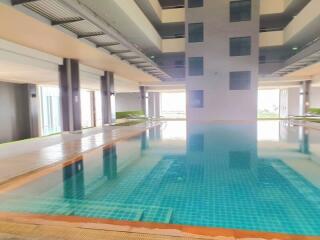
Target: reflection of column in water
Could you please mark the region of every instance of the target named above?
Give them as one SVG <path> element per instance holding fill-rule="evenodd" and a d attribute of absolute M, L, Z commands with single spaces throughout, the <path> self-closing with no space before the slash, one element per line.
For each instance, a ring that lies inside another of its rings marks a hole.
<path fill-rule="evenodd" d="M 117 176 L 117 158 L 116 147 L 114 144 L 112 147 L 108 148 L 103 151 L 103 175 L 107 177 L 109 179 L 115 179 Z"/>
<path fill-rule="evenodd" d="M 151 140 L 161 140 L 161 126 L 158 126 L 154 127 L 150 129 L 149 130 L 150 141 Z"/>
<path fill-rule="evenodd" d="M 301 126 L 299 128 L 299 149 L 301 153 L 308 154 L 310 153 L 309 148 L 309 133 L 307 129 L 305 127 Z"/>
<path fill-rule="evenodd" d="M 147 132 L 143 132 L 141 135 L 141 151 L 146 150 L 148 147 L 148 134 Z"/>
<path fill-rule="evenodd" d="M 77 199 L 81 199 L 83 198 L 85 194 L 84 177 L 84 169 L 83 160 L 81 160 L 63 168 L 63 173 L 64 193 L 64 197 L 67 198 Z"/>

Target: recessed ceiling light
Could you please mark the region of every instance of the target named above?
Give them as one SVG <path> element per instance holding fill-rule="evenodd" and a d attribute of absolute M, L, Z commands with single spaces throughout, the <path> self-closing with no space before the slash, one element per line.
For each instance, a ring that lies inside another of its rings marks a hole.
<path fill-rule="evenodd" d="M 292 47 L 293 52 L 294 51 L 297 51 L 298 49 L 298 47 Z"/>
<path fill-rule="evenodd" d="M 152 56 L 149 57 L 152 59 L 154 59 L 156 57 L 152 55 Z"/>

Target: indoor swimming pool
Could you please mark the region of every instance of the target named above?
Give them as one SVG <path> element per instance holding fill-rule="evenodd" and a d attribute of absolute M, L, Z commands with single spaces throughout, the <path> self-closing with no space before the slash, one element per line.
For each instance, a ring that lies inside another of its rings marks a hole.
<path fill-rule="evenodd" d="M 181 121 L 171 121 L 151 129 L 138 136 L 117 142 L 111 146 L 90 151 L 73 163 L 1 195 L 0 211 L 51 215 L 72 216 L 185 225 L 249 230 L 315 236 L 320 234 L 320 131 L 290 125 L 287 121 L 261 121 L 256 124 L 231 124 L 223 123 L 194 125 Z"/>

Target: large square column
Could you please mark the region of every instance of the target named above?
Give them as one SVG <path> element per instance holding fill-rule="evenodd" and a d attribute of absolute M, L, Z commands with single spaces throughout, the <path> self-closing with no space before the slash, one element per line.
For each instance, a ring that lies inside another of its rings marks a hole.
<path fill-rule="evenodd" d="M 61 97 L 62 125 L 63 131 L 77 131 L 81 130 L 81 113 L 80 90 L 79 65 L 78 60 L 72 59 L 64 59 L 63 64 L 59 66 L 60 76 L 60 91 Z"/>
<path fill-rule="evenodd" d="M 259 9 L 259 0 L 241 1 L 217 0 L 205 0 L 194 4 L 186 5 L 186 80 L 187 102 L 187 119 L 190 121 L 203 121 L 226 120 L 255 121 L 257 117 L 257 92 L 259 57 L 259 24 L 260 20 Z"/>
<path fill-rule="evenodd" d="M 148 94 L 146 90 L 146 87 L 142 86 L 140 86 L 140 100 L 141 108 L 145 116 L 147 117 L 149 116 L 148 112 L 149 114 L 148 103 Z"/>

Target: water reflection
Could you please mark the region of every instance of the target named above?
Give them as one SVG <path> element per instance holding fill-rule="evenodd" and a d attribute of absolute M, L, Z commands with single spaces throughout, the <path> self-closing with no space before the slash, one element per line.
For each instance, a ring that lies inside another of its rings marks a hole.
<path fill-rule="evenodd" d="M 90 216 L 131 220 L 232 228 L 305 234 L 320 234 L 320 210 L 319 205 L 320 191 L 315 182 L 320 179 L 318 172 L 319 166 L 313 161 L 320 138 L 320 134 L 303 128 L 289 127 L 287 123 L 278 121 L 259 124 L 201 124 L 197 125 L 180 122 L 169 123 L 157 128 L 153 128 L 139 136 L 119 142 L 108 148 L 97 152 L 97 154 L 78 162 L 63 169 L 63 183 L 61 183 L 61 172 L 48 176 L 50 183 L 57 181 L 54 187 L 42 187 L 41 196 L 44 200 L 48 197 L 61 200 L 76 199 L 83 203 L 74 207 L 84 216 Z M 24 189 L 23 193 L 31 189 L 38 196 L 35 191 L 39 185 L 44 185 L 44 181 L 35 183 Z M 93 203 L 109 207 L 107 211 L 88 208 Z M 32 208 L 22 209 L 33 212 Z M 61 188 L 64 194 L 61 196 Z"/>
<path fill-rule="evenodd" d="M 83 160 L 74 163 L 67 166 L 63 168 L 63 180 L 64 186 L 63 184 L 64 194 L 64 198 L 71 199 L 83 199 L 85 195 L 85 188 L 84 169 Z"/>
<path fill-rule="evenodd" d="M 309 147 L 309 132 L 307 128 L 303 126 L 300 126 L 299 129 L 299 137 L 300 149 L 299 147 L 300 152 L 306 154 L 310 154 Z"/>
<path fill-rule="evenodd" d="M 107 180 L 112 180 L 116 178 L 117 176 L 117 154 L 116 145 L 112 145 L 111 147 L 103 150 L 103 176 L 107 177 L 109 179 Z"/>

